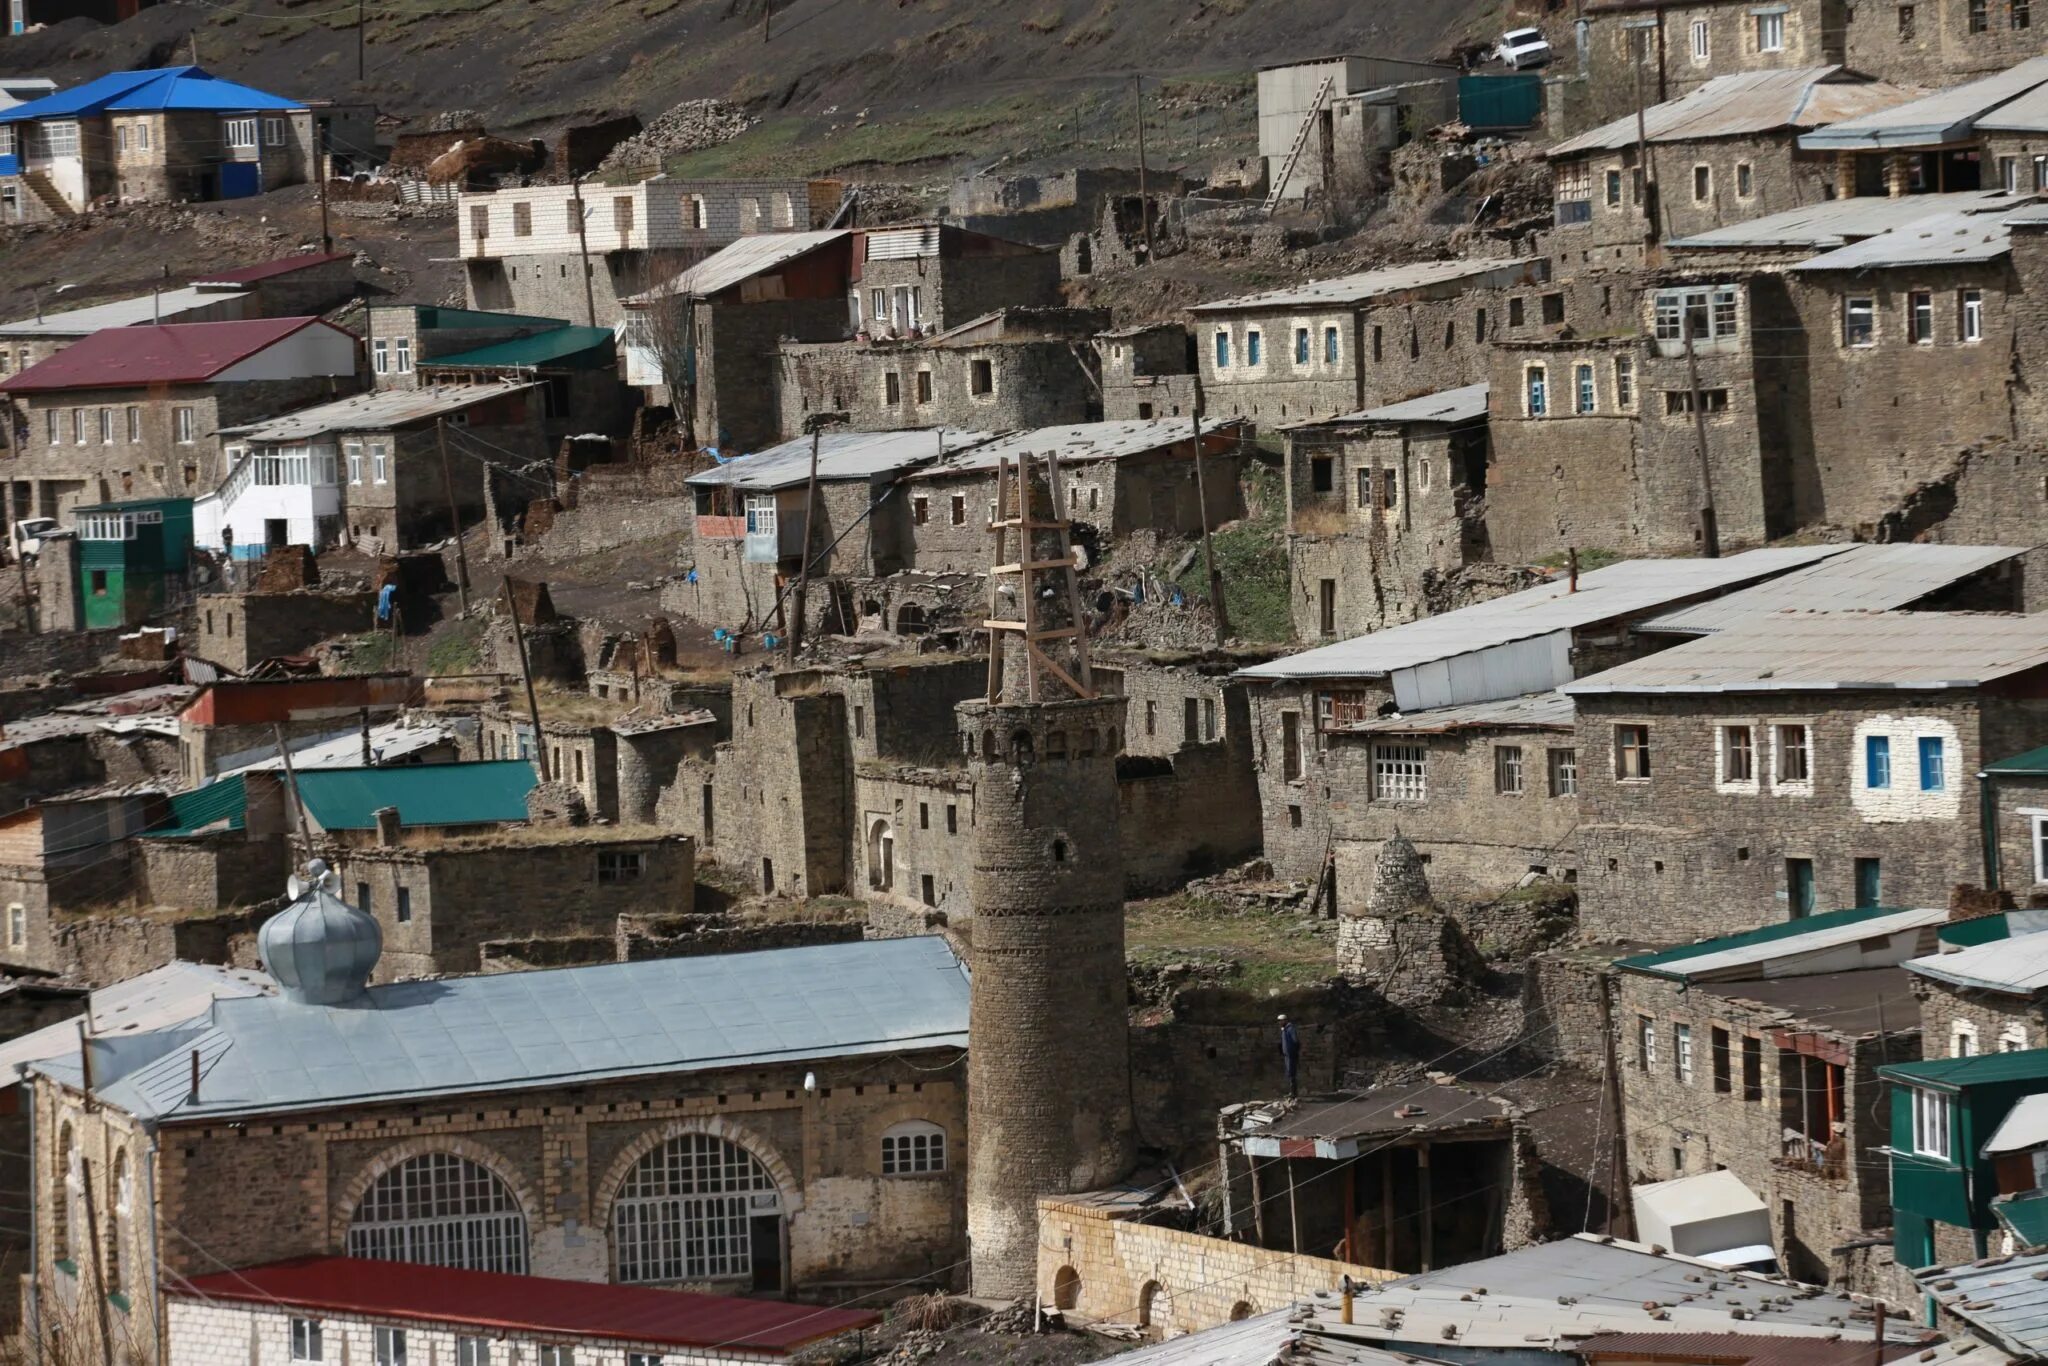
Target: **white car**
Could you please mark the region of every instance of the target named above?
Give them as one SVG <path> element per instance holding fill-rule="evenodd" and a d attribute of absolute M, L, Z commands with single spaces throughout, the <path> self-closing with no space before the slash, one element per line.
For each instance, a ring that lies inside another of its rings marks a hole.
<path fill-rule="evenodd" d="M 42 541 L 66 534 L 54 519 L 41 517 L 19 520 L 13 526 L 13 547 L 17 556 L 33 561 L 37 556 Z"/>
<path fill-rule="evenodd" d="M 1553 60 L 1552 49 L 1540 30 L 1535 28 L 1522 28 L 1503 33 L 1495 54 L 1500 61 L 1516 70 L 1545 66 Z"/>

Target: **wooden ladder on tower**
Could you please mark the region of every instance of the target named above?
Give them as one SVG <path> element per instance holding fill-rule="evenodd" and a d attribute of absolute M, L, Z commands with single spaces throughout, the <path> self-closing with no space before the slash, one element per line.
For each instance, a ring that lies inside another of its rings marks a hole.
<path fill-rule="evenodd" d="M 1333 91 L 1335 79 L 1333 75 L 1324 78 L 1320 84 L 1271 185 L 1263 209 L 1270 215 L 1281 199 L 1315 126 L 1317 118 Z"/>
<path fill-rule="evenodd" d="M 1080 699 L 1096 698 L 1077 573 L 1072 553 L 1071 526 L 1057 452 L 1042 457 L 1051 515 L 1042 521 L 1033 505 L 1030 472 L 1036 461 L 1027 454 L 1014 465 L 1005 457 L 998 464 L 995 513 L 989 525 L 994 544 L 988 615 L 983 624 L 989 634 L 988 703 L 1001 702 L 1005 642 L 1014 637 L 1022 640 L 1028 702 L 1042 701 L 1041 678 L 1048 673 Z M 1061 577 L 1070 618 L 1067 625 L 1048 626 L 1041 620 L 1039 601 L 1042 575 Z M 1041 648 L 1043 641 L 1071 638 L 1076 649 L 1072 674 Z M 1005 616 L 1002 598 L 1005 585 L 1014 585 L 1018 609 L 1015 616 Z M 1057 557 L 1033 558 L 1048 553 L 1037 546 L 1040 532 L 1054 533 Z M 1014 560 L 1011 556 L 1011 530 L 1017 532 Z"/>

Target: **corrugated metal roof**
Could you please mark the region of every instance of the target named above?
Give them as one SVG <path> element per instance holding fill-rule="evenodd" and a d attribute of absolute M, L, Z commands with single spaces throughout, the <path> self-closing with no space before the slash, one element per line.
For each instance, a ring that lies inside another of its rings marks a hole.
<path fill-rule="evenodd" d="M 196 789 L 174 794 L 169 799 L 171 810 L 169 820 L 145 833 L 150 837 L 181 838 L 211 830 L 241 831 L 246 828 L 246 787 L 244 779 L 239 774 L 222 778 Z"/>
<path fill-rule="evenodd" d="M 2048 1190 L 2036 1190 L 1994 1197 L 1989 1208 L 2001 1226 L 2011 1233 L 2021 1248 L 2038 1248 L 2048 1244 Z M 2030 1097 L 2023 1104 L 2038 1098 Z"/>
<path fill-rule="evenodd" d="M 1891 1344 L 1878 1353 L 1874 1344 L 1859 1337 L 1835 1342 L 1803 1341 L 1791 1344 L 1768 1334 L 1748 1332 L 1690 1333 L 1685 1334 L 1632 1332 L 1600 1335 L 1579 1344 L 1576 1350 L 1589 1363 L 1612 1361 L 1670 1363 L 1674 1366 L 1871 1366 L 1875 1362 L 1895 1361 L 1921 1350 L 1916 1344 Z"/>
<path fill-rule="evenodd" d="M 444 723 L 411 716 L 373 725 L 368 739 L 374 765 L 387 766 L 456 738 L 454 727 Z M 338 732 L 291 749 L 291 758 L 295 771 L 363 766 L 363 737 L 359 728 Z M 281 769 L 283 760 L 274 752 L 262 759 L 224 770 L 230 774 Z"/>
<path fill-rule="evenodd" d="M 1909 961 L 1905 966 L 1910 971 L 1926 977 L 1958 985 L 2023 996 L 2048 988 L 2048 933 L 2023 933 Z"/>
<path fill-rule="evenodd" d="M 1985 766 L 1985 771 L 1994 774 L 2048 776 L 2048 746 L 2043 746 Z"/>
<path fill-rule="evenodd" d="M 993 439 L 993 434 L 944 428 L 926 428 L 884 432 L 824 432 L 818 444 L 820 481 L 869 480 L 893 475 Z M 769 491 L 807 483 L 813 439 L 805 435 L 745 456 L 691 476 L 686 482 L 699 487 L 728 486 L 745 490 Z"/>
<path fill-rule="evenodd" d="M 352 259 L 352 252 L 330 252 L 326 253 L 304 253 L 207 275 L 193 281 L 195 285 L 211 287 L 252 284 L 317 266 Z"/>
<path fill-rule="evenodd" d="M 1119 1366 L 1282 1366 L 1408 1366 L 1416 1358 L 1361 1342 L 1345 1341 L 1316 1331 L 1314 1316 L 1301 1309 L 1285 1308 L 1171 1339 L 1119 1356 Z"/>
<path fill-rule="evenodd" d="M 19 393 L 202 382 L 306 328 L 323 327 L 355 341 L 354 337 L 316 317 L 287 317 L 108 328 L 85 336 L 59 352 L 0 383 L 0 390 Z"/>
<path fill-rule="evenodd" d="M 28 318 L 0 324 L 0 337 L 34 338 L 86 336 L 106 328 L 177 322 L 182 315 L 218 306 L 233 294 L 187 286 L 62 312 L 46 312 L 42 319 Z"/>
<path fill-rule="evenodd" d="M 1788 612 L 1835 611 L 1886 611 L 1902 609 L 1973 574 L 2026 554 L 2025 548 L 1892 543 L 1854 545 L 1819 562 L 1758 585 L 1651 619 L 1638 630 L 1703 636 L 1765 616 Z"/>
<path fill-rule="evenodd" d="M 1291 424 L 1282 430 L 1356 425 L 1367 423 L 1435 423 L 1452 424 L 1482 419 L 1487 416 L 1490 384 L 1481 382 L 1348 414 Z"/>
<path fill-rule="evenodd" d="M 227 112 L 303 109 L 305 104 L 213 76 L 198 66 L 189 65 L 158 69 L 109 73 L 69 89 L 0 112 L 0 123 L 47 119 L 71 119 L 107 111 L 188 110 Z"/>
<path fill-rule="evenodd" d="M 149 1035 L 99 1074 L 103 1102 L 138 1117 L 173 1120 L 310 1110 L 456 1094 L 497 1093 L 621 1078 L 968 1046 L 968 985 L 965 969 L 942 938 L 930 936 L 385 984 L 334 1007 L 271 998 L 219 1001 L 209 1019 Z M 38 1067 L 74 1086 L 82 1080 L 75 1064 L 57 1060 Z M 191 1053 L 199 1053 L 203 1077 L 197 1099 L 190 1092 Z"/>
<path fill-rule="evenodd" d="M 1567 697 L 1555 691 L 1501 700 L 1426 709 L 1404 713 L 1395 713 L 1329 728 L 1336 733 L 1399 734 L 1442 733 L 1467 729 L 1571 728 L 1575 715 L 1575 704 Z"/>
<path fill-rule="evenodd" d="M 2006 254 L 2010 248 L 2010 228 L 2005 218 L 1974 212 L 1936 214 L 1800 262 L 1790 268 L 1796 271 L 1865 270 L 1920 265 L 1936 265 L 1991 261 Z"/>
<path fill-rule="evenodd" d="M 1952 1315 L 2004 1349 L 2022 1354 L 2048 1352 L 2048 1280 L 2040 1276 L 2048 1267 L 2048 1253 L 2025 1253 L 1947 1268 L 1926 1268 L 1912 1273 L 1924 1292 L 1934 1297 Z"/>
<path fill-rule="evenodd" d="M 1285 289 L 1218 300 L 1194 306 L 1190 311 L 1195 314 L 1300 307 L 1337 307 L 1357 305 L 1377 297 L 1490 275 L 1497 272 L 1512 276 L 1544 262 L 1540 256 L 1496 259 L 1467 259 L 1396 266 L 1303 284 Z"/>
<path fill-rule="evenodd" d="M 1885 109 L 1920 96 L 1925 91 L 1862 78 L 1837 64 L 1795 69 L 1744 72 L 1713 78 L 1678 98 L 1654 105 L 1643 111 L 1643 130 L 1649 142 L 1658 143 L 1751 135 L 1787 128 L 1813 128 Z M 1554 159 L 1635 146 L 1639 140 L 1636 114 L 1632 113 L 1552 146 L 1545 155 Z"/>
<path fill-rule="evenodd" d="M 1736 249 L 1794 249 L 1833 250 L 1851 242 L 1947 214 L 1958 212 L 2008 214 L 2019 201 L 2001 189 L 1904 196 L 1866 196 L 1828 200 L 1699 233 L 1669 243 L 1667 249 L 1678 252 Z"/>
<path fill-rule="evenodd" d="M 610 328 L 579 326 L 564 326 L 547 331 L 463 352 L 420 360 L 419 369 L 535 367 L 560 364 L 576 358 L 590 358 L 601 364 L 616 351 L 616 336 Z"/>
<path fill-rule="evenodd" d="M 2010 1110 L 1990 1139 L 1985 1142 L 1982 1150 L 1985 1155 L 2028 1149 L 2048 1143 L 2048 1093 L 2024 1097 Z"/>
<path fill-rule="evenodd" d="M 847 229 L 756 234 L 741 237 L 680 273 L 664 285 L 625 300 L 628 305 L 645 304 L 672 297 L 709 297 L 755 276 L 774 269 L 823 246 L 851 235 Z"/>
<path fill-rule="evenodd" d="M 1936 690 L 1974 687 L 2048 664 L 2048 616 L 1932 612 L 1846 613 L 1762 617 L 1565 685 L 1571 695 L 1630 693 L 1748 693 L 1872 689 Z"/>
<path fill-rule="evenodd" d="M 276 984 L 263 972 L 176 960 L 129 979 L 90 992 L 87 1011 L 0 1044 L 0 1077 L 11 1077 L 25 1064 L 61 1058 L 76 1060 L 80 1022 L 89 1019 L 91 1035 L 103 1038 L 141 1034 L 179 1025 L 205 1014 L 215 999 L 273 994 Z"/>
<path fill-rule="evenodd" d="M 259 443 L 287 443 L 305 441 L 337 431 L 390 429 L 439 418 L 536 385 L 530 381 L 498 380 L 474 384 L 457 384 L 372 391 L 312 407 L 266 421 L 223 430 L 221 435 Z"/>
<path fill-rule="evenodd" d="M 526 798 L 539 779 L 530 760 L 516 759 L 464 763 L 316 769 L 295 773 L 297 789 L 310 817 L 324 830 L 375 829 L 374 811 L 386 807 L 397 807 L 402 826 L 446 826 L 522 822 L 527 819 Z"/>
<path fill-rule="evenodd" d="M 1006 434 L 952 456 L 930 472 L 935 475 L 994 470 L 1002 458 L 1015 464 L 1022 459 L 1057 451 L 1063 463 L 1106 461 L 1142 455 L 1189 443 L 1193 419 L 1097 422 L 1048 427 Z M 1200 424 L 1204 436 L 1236 429 L 1242 425 L 1240 419 L 1207 419 Z"/>
<path fill-rule="evenodd" d="M 1972 1086 L 2048 1080 L 2048 1049 L 2032 1049 L 2012 1052 L 1994 1052 L 1880 1066 L 1879 1072 L 1884 1078 L 1959 1090 Z"/>
<path fill-rule="evenodd" d="M 1759 966 L 1774 960 L 1916 928 L 1938 926 L 1948 918 L 1946 908 L 1898 909 L 1879 907 L 1835 911 L 1769 925 L 1751 931 L 1713 938 L 1689 945 L 1617 960 L 1615 967 L 1680 980 L 1700 980 L 1738 968 Z"/>
<path fill-rule="evenodd" d="M 1294 679 L 1383 676 L 1393 671 L 1563 630 L 1581 628 L 1762 579 L 1842 551 L 1841 545 L 1758 549 L 1722 558 L 1650 559 L 1624 561 L 1582 574 L 1576 593 L 1562 576 L 1543 585 L 1449 612 L 1243 669 L 1238 676 L 1263 681 Z"/>
<path fill-rule="evenodd" d="M 173 1296 L 397 1319 L 418 1324 L 457 1325 L 492 1330 L 490 1336 L 518 1333 L 601 1339 L 616 1342 L 716 1349 L 735 1354 L 785 1356 L 803 1345 L 880 1323 L 879 1312 L 689 1292 L 653 1287 L 566 1280 L 337 1256 L 310 1256 L 172 1281 L 167 1288 Z"/>
<path fill-rule="evenodd" d="M 1979 122 L 2048 81 L 2048 57 L 2036 57 L 1982 79 L 1943 89 L 1903 104 L 1842 121 L 1801 136 L 1799 144 L 1803 150 L 1834 151 L 1938 146 L 1968 139 Z"/>

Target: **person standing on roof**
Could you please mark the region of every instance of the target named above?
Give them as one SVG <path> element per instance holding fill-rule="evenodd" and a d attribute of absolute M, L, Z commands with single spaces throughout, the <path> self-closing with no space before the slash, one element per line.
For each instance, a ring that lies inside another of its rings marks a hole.
<path fill-rule="evenodd" d="M 1298 1096 L 1298 1072 L 1300 1056 L 1300 1041 L 1296 1027 L 1283 1013 L 1278 1018 L 1281 1026 L 1280 1035 L 1280 1049 L 1285 1069 L 1289 1097 Z"/>

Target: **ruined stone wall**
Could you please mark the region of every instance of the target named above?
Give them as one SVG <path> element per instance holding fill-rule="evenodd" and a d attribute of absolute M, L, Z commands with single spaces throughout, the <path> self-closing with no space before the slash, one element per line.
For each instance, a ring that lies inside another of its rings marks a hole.
<path fill-rule="evenodd" d="M 2000 707 L 2031 715 L 2028 704 L 1981 703 L 1969 692 L 1913 694 L 1855 692 L 1653 696 L 1589 695 L 1578 698 L 1580 918 L 1589 937 L 1673 940 L 1744 930 L 1788 918 L 1787 859 L 1810 859 L 1818 912 L 1856 905 L 1856 861 L 1880 859 L 1879 905 L 1946 905 L 1950 887 L 1980 864 L 1976 774 L 1985 757 L 1980 742 L 1984 713 Z M 1649 726 L 1652 776 L 1647 780 L 1617 778 L 1615 726 L 1625 723 Z M 1730 725 L 1752 726 L 1755 780 L 1722 782 L 1718 747 Z M 1810 780 L 1802 783 L 1776 779 L 1777 726 L 1807 726 Z M 1921 791 L 1916 741 L 1921 735 L 1943 738 L 1945 787 Z M 1863 773 L 1867 736 L 1890 736 L 1891 787 L 1871 790 Z"/>
<path fill-rule="evenodd" d="M 202 658 L 242 673 L 265 659 L 299 653 L 332 636 L 372 629 L 376 595 L 369 593 L 296 592 L 201 595 L 194 608 L 199 625 L 194 652 Z"/>
<path fill-rule="evenodd" d="M 1162 767 L 1157 759 L 1118 780 L 1122 824 L 1126 829 L 1145 832 L 1143 840 L 1127 843 L 1124 856 L 1127 891 L 1134 896 L 1175 888 L 1191 877 L 1206 875 L 1230 867 L 1259 852 L 1260 834 L 1256 785 L 1245 746 L 1229 738 L 1181 746 Z"/>
<path fill-rule="evenodd" d="M 1938 518 L 1927 533 L 1927 540 L 1942 544 L 2031 545 L 2043 517 L 2048 517 L 2048 450 L 2004 442 L 1962 454 L 1952 481 L 1939 481 L 1934 487 L 1930 509 Z M 2029 610 L 2040 610 L 2048 598 L 2048 584 L 2035 582 L 2044 576 L 2030 575 L 2026 585 L 2026 605 Z"/>
<path fill-rule="evenodd" d="M 719 304 L 700 309 L 699 330 L 705 344 L 700 347 L 696 397 L 695 431 L 699 441 L 742 453 L 769 446 L 780 439 L 781 415 L 778 394 L 778 345 L 785 337 L 800 340 L 834 340 L 844 335 L 847 318 L 845 300 L 835 298 Z"/>
<path fill-rule="evenodd" d="M 253 836 L 246 831 L 172 839 L 141 839 L 134 842 L 138 898 L 146 904 L 202 910 L 249 905 L 270 900 L 283 892 L 290 869 L 290 855 L 282 836 Z"/>
<path fill-rule="evenodd" d="M 1192 374 L 1137 375 L 1122 381 L 1105 380 L 1102 394 L 1103 420 L 1109 421 L 1166 419 L 1193 414 L 1197 408 L 1199 396 L 1199 378 Z"/>
<path fill-rule="evenodd" d="M 1525 1015 L 1521 1047 L 1538 1058 L 1588 1069 L 1600 1069 L 1604 1055 L 1604 1014 L 1601 1002 L 1601 981 L 1607 970 L 1605 959 L 1568 950 L 1554 950 L 1529 957 L 1524 966 L 1522 1006 Z"/>
<path fill-rule="evenodd" d="M 1919 1060 L 1921 1039 L 1909 1027 L 1879 1039 L 1833 1034 L 1820 1015 L 1818 1028 L 1787 1020 L 1784 1010 L 1743 1001 L 1740 982 L 1702 988 L 1625 971 L 1618 979 L 1617 1030 L 1630 1177 L 1639 1184 L 1727 1167 L 1769 1207 L 1781 1266 L 1794 1277 L 1826 1283 L 1839 1271 L 1831 1250 L 1890 1219 L 1887 1143 L 1891 1110 L 1876 1072 L 1881 1065 Z M 1832 1157 L 1821 1170 L 1798 1158 L 1783 1131 L 1798 1127 L 1799 1054 L 1779 1048 L 1776 1035 L 1788 1028 L 1813 1033 L 1847 1057 L 1841 1112 L 1848 1126 L 1840 1160 Z M 1762 1085 L 1756 1094 L 1744 1089 L 1743 1040 L 1757 1040 Z M 1713 1058 L 1717 1028 L 1728 1039 L 1724 1090 Z M 1674 1026 L 1689 1028 L 1691 1067 L 1682 1072 Z M 1655 1036 L 1654 1057 L 1645 1054 L 1644 1022 Z M 1793 1229 L 1786 1229 L 1786 1207 L 1796 1210 Z"/>
<path fill-rule="evenodd" d="M 1372 883 L 1373 863 L 1382 844 L 1397 833 L 1411 840 L 1426 861 L 1431 889 L 1447 902 L 1479 901 L 1502 894 L 1533 870 L 1562 878 L 1579 866 L 1574 838 L 1580 807 L 1574 790 L 1553 789 L 1552 773 L 1564 770 L 1563 752 L 1553 764 L 1551 751 L 1569 752 L 1574 769 L 1578 758 L 1573 732 L 1561 730 L 1462 730 L 1444 734 L 1335 734 L 1329 737 L 1324 766 L 1336 867 L 1336 906 L 1340 913 L 1360 913 Z M 1424 798 L 1419 801 L 1394 799 L 1375 793 L 1373 769 L 1376 750 L 1424 751 Z M 1498 755 L 1519 750 L 1520 791 L 1501 790 L 1514 771 Z"/>

